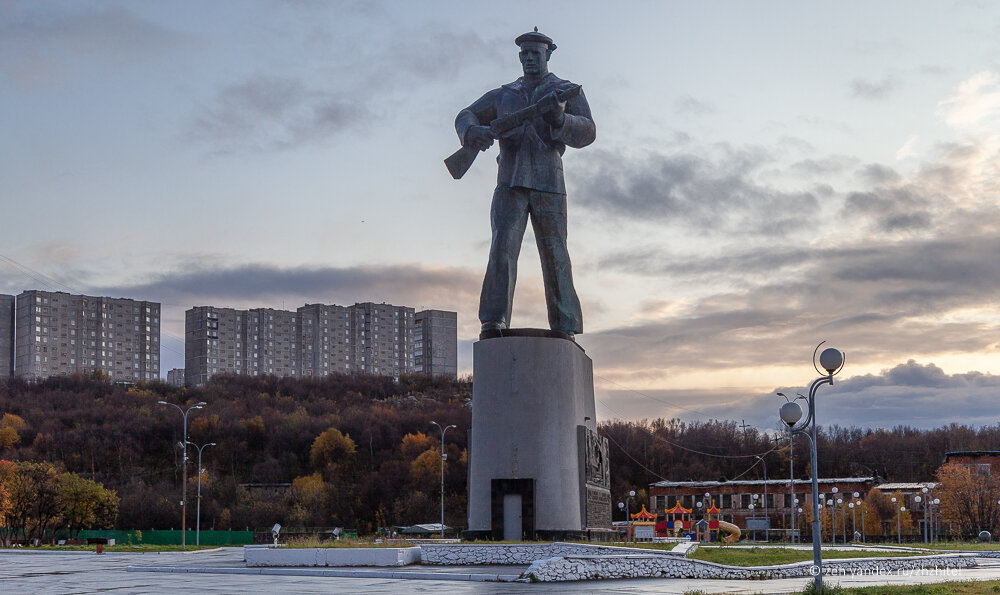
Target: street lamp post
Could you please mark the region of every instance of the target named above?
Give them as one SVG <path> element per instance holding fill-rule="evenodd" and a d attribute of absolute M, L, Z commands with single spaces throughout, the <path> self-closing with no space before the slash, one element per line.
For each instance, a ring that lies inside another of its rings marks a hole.
<path fill-rule="evenodd" d="M 632 528 L 632 523 L 630 513 L 630 501 L 634 498 L 636 493 L 634 490 L 630 490 L 624 502 L 618 502 L 618 509 L 626 511 L 627 533 L 627 543 L 630 541 Z"/>
<path fill-rule="evenodd" d="M 181 412 L 183 420 L 183 440 L 181 443 L 183 453 L 182 460 L 182 496 L 181 503 L 182 515 L 181 522 L 182 550 L 186 549 L 186 481 L 187 475 L 186 466 L 188 458 L 187 455 L 187 420 L 189 412 L 194 409 L 199 409 L 204 407 L 208 404 L 204 402 L 199 402 L 187 408 L 186 410 L 175 404 L 160 400 L 157 404 L 173 406 Z"/>
<path fill-rule="evenodd" d="M 791 512 L 791 522 L 792 528 L 791 539 L 791 543 L 795 544 L 795 535 L 797 527 L 795 515 L 797 506 L 799 500 L 795 497 L 794 478 L 794 433 L 789 425 L 789 455 L 790 473 L 789 490 L 792 503 Z M 785 398 L 786 402 L 790 402 L 789 398 L 782 392 L 776 392 L 777 395 Z M 795 400 L 808 400 L 800 392 Z M 801 409 L 799 414 L 801 417 Z"/>
<path fill-rule="evenodd" d="M 841 490 L 837 486 L 833 486 L 833 489 L 829 490 L 834 493 L 830 498 L 830 534 L 833 538 L 832 543 L 837 544 L 837 510 L 834 505 L 837 499 L 837 492 Z"/>
<path fill-rule="evenodd" d="M 815 396 L 817 389 L 824 384 L 833 384 L 833 378 L 844 366 L 844 355 L 839 351 L 830 347 L 820 354 L 819 363 L 827 375 L 822 375 L 811 383 L 808 399 L 809 414 L 803 423 L 798 424 L 802 417 L 802 408 L 794 401 L 783 404 L 779 411 L 781 419 L 789 427 L 791 434 L 802 434 L 808 437 L 810 442 L 810 453 L 813 513 L 812 529 L 813 535 L 813 555 L 815 570 L 814 584 L 816 592 L 822 592 L 822 567 L 820 523 L 819 516 L 818 466 L 817 462 L 816 435 L 817 434 Z M 813 363 L 818 373 L 822 374 L 816 363 L 816 354 L 823 342 L 814 349 Z"/>
<path fill-rule="evenodd" d="M 856 541 L 857 534 L 856 527 L 856 511 L 854 502 L 850 502 L 848 505 L 851 511 L 852 515 L 852 541 Z"/>
<path fill-rule="evenodd" d="M 764 480 L 763 497 L 763 512 L 764 520 L 768 523 L 765 527 L 765 542 L 769 541 L 769 523 L 767 496 L 767 475 L 766 462 L 761 455 L 753 455 L 762 463 Z"/>
<path fill-rule="evenodd" d="M 834 504 L 834 499 L 830 498 L 827 502 L 828 506 L 829 505 L 831 517 L 830 519 L 831 527 L 831 543 L 836 545 L 836 510 Z"/>
<path fill-rule="evenodd" d="M 931 511 L 931 524 L 934 528 L 934 541 L 938 541 L 938 534 L 941 530 L 941 498 L 934 498 L 933 505 L 938 507 L 936 514 L 932 508 Z"/>
<path fill-rule="evenodd" d="M 445 435 L 448 429 L 455 428 L 458 426 L 454 425 L 449 425 L 443 428 L 442 426 L 435 421 L 431 421 L 430 423 L 438 427 L 441 432 L 441 465 L 440 488 L 440 521 L 441 523 L 440 532 L 442 539 L 444 536 L 444 464 L 447 456 L 444 449 L 444 445 Z"/>
<path fill-rule="evenodd" d="M 198 472 L 197 495 L 196 529 L 196 546 L 200 546 L 200 526 L 201 476 L 204 471 L 202 467 L 202 454 L 204 449 L 209 446 L 215 446 L 217 443 L 209 443 L 199 446 L 192 442 L 186 442 L 198 450 Z"/>
<path fill-rule="evenodd" d="M 926 543 L 926 503 L 921 495 L 916 495 L 912 500 L 918 505 L 924 502 L 923 514 L 924 514 L 924 526 L 921 531 L 921 535 Z M 925 490 L 927 488 L 922 488 Z"/>
<path fill-rule="evenodd" d="M 844 502 L 842 498 L 837 498 L 837 506 L 840 510 L 842 519 L 842 531 L 845 545 L 847 544 L 846 525 L 846 510 L 843 506 Z"/>

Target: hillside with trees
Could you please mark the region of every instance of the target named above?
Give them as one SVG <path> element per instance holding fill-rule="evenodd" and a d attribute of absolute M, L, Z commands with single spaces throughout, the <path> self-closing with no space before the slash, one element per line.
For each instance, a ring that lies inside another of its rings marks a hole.
<path fill-rule="evenodd" d="M 197 445 L 216 443 L 204 450 L 202 482 L 202 529 L 266 528 L 277 521 L 286 526 L 344 526 L 368 533 L 377 527 L 432 522 L 439 519 L 440 435 L 430 421 L 458 426 L 447 434 L 445 476 L 446 524 L 465 526 L 467 445 L 471 414 L 472 382 L 415 377 L 331 376 L 322 378 L 218 377 L 200 389 L 179 389 L 159 383 L 120 387 L 100 378 L 62 377 L 34 383 L 12 378 L 0 384 L 0 459 L 12 462 L 0 468 L 0 513 L 11 525 L 12 470 L 38 463 L 52 477 L 96 500 L 91 483 L 114 495 L 81 518 L 59 512 L 59 526 L 161 529 L 180 528 L 182 414 L 175 408 L 157 403 L 163 400 L 185 408 L 204 400 L 205 408 L 190 410 L 187 440 Z M 647 485 L 658 480 L 762 479 L 761 454 L 770 479 L 788 477 L 788 440 L 729 421 L 714 420 L 694 422 L 658 419 L 637 421 L 605 420 L 598 429 L 610 439 L 612 498 L 635 488 L 644 499 Z M 994 450 L 1000 445 L 1000 425 L 977 428 L 955 425 L 929 430 L 901 427 L 873 430 L 832 426 L 821 430 L 819 440 L 820 476 L 874 475 L 892 481 L 933 480 L 946 452 L 956 450 Z M 197 450 L 189 447 L 188 502 L 193 505 L 197 480 Z M 804 440 L 795 444 L 796 477 L 808 477 L 807 446 Z"/>

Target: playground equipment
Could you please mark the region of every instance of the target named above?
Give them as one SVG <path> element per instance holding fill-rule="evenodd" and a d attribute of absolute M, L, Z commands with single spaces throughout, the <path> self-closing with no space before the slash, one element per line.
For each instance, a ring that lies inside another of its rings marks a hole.
<path fill-rule="evenodd" d="M 641 511 L 630 515 L 632 520 L 631 526 L 632 538 L 636 541 L 651 541 L 655 538 L 656 515 L 647 511 L 643 503 Z"/>
<path fill-rule="evenodd" d="M 723 540 L 727 543 L 731 543 L 738 542 L 741 536 L 741 531 L 739 527 L 731 523 L 723 521 L 719 521 L 719 528 L 727 533 Z"/>
<path fill-rule="evenodd" d="M 686 509 L 678 503 L 672 508 L 664 511 L 665 519 L 656 524 L 656 535 L 662 537 L 673 537 L 677 538 L 686 537 L 699 542 L 715 542 L 721 539 L 728 543 L 737 542 L 741 536 L 741 529 L 732 523 L 721 521 L 721 511 L 716 505 L 714 499 L 706 510 L 702 519 L 694 521 L 692 517 L 693 509 Z M 720 536 L 720 531 L 724 532 L 726 536 Z"/>

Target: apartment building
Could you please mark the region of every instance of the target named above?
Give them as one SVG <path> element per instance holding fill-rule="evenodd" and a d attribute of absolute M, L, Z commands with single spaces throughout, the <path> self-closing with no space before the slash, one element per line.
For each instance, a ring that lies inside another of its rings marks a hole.
<path fill-rule="evenodd" d="M 175 368 L 167 371 L 167 384 L 176 387 L 185 387 L 185 373 L 183 368 Z"/>
<path fill-rule="evenodd" d="M 224 373 L 253 375 L 270 374 L 295 377 L 324 376 L 333 373 L 365 373 L 398 377 L 415 372 L 415 312 L 413 308 L 381 303 L 365 302 L 347 306 L 307 304 L 293 312 L 269 309 L 239 310 L 202 305 L 187 311 L 185 337 L 185 379 L 188 386 L 202 385 L 215 375 Z M 457 357 L 457 339 L 453 338 L 452 358 Z M 439 318 L 447 322 L 447 312 Z M 456 361 L 451 361 L 451 368 L 456 369 Z M 432 329 L 434 322 L 424 323 Z M 453 322 L 456 314 L 450 313 Z"/>
<path fill-rule="evenodd" d="M 438 310 L 426 310 L 415 313 L 414 324 L 414 371 L 419 374 L 452 378 L 457 378 L 457 312 Z"/>
<path fill-rule="evenodd" d="M 355 304 L 352 308 L 354 320 L 355 356 L 359 361 L 357 368 L 360 372 L 379 375 L 394 376 L 413 373 L 414 369 L 413 334 L 414 308 L 367 302 Z"/>
<path fill-rule="evenodd" d="M 322 376 L 335 372 L 348 373 L 353 372 L 360 361 L 356 357 L 357 338 L 352 330 L 356 327 L 352 308 L 343 306 L 318 304 L 307 304 L 297 310 L 299 322 L 299 334 L 301 377 Z"/>
<path fill-rule="evenodd" d="M 4 295 L 0 294 L 0 379 L 9 377 L 13 375 L 14 367 L 14 347 L 15 341 L 14 337 L 15 321 L 14 315 L 15 311 L 15 297 L 11 295 Z"/>
<path fill-rule="evenodd" d="M 17 375 L 36 379 L 78 373 L 104 372 L 112 381 L 134 382 L 159 379 L 160 323 L 160 303 L 121 298 L 99 297 L 29 289 L 16 297 L 14 332 L 15 351 L 14 370 Z"/>

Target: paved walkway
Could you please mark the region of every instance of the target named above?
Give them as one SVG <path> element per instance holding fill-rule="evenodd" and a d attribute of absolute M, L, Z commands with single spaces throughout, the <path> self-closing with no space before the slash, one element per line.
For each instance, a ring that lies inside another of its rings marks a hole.
<path fill-rule="evenodd" d="M 17 550 L 0 550 L 0 594 L 15 593 L 61 594 L 68 593 L 237 593 L 362 593 L 366 595 L 384 595 L 400 593 L 545 593 L 680 594 L 693 591 L 708 593 L 797 593 L 808 583 L 806 579 L 751 581 L 676 579 L 647 579 L 535 584 L 500 582 L 481 582 L 485 577 L 518 574 L 524 567 L 467 567 L 415 566 L 387 569 L 279 569 L 248 569 L 244 567 L 241 548 L 222 548 L 211 551 L 148 553 L 36 552 Z M 979 558 L 979 567 L 945 572 L 919 571 L 877 576 L 828 576 L 826 581 L 847 586 L 896 585 L 964 580 L 1000 579 L 1000 560 Z M 376 574 L 385 573 L 397 578 Z"/>

